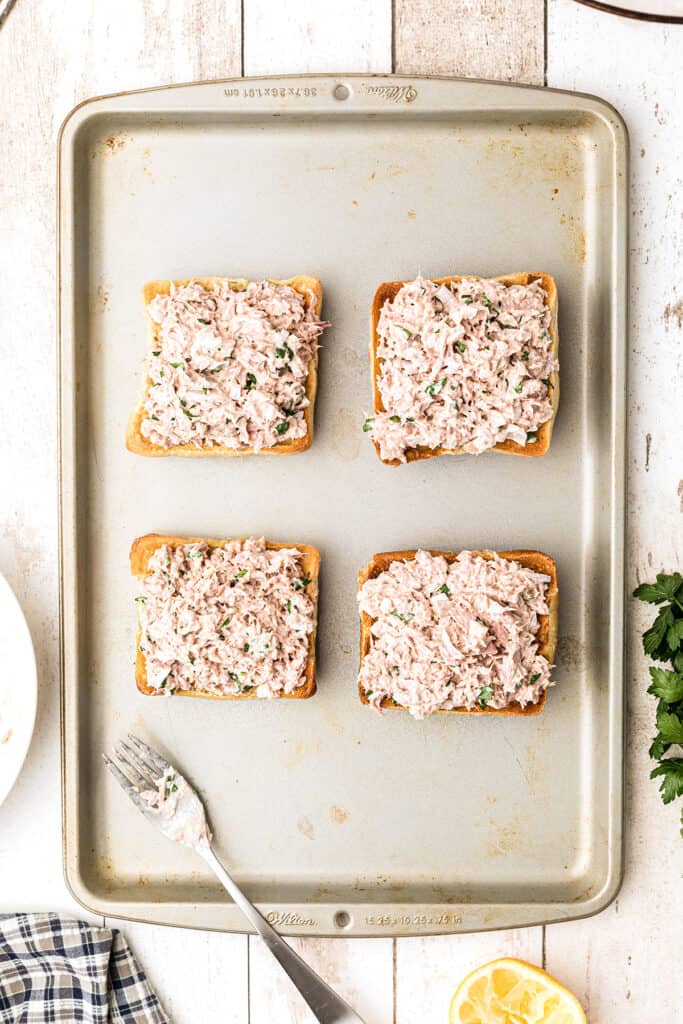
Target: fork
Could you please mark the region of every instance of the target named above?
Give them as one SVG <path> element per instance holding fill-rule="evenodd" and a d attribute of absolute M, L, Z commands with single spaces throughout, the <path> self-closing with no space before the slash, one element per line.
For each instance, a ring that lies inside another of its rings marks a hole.
<path fill-rule="evenodd" d="M 103 760 L 114 777 L 140 812 L 168 838 L 192 849 L 209 865 L 234 901 L 288 975 L 320 1024 L 363 1024 L 361 1017 L 325 983 L 283 939 L 248 899 L 220 862 L 211 846 L 212 837 L 208 825 L 204 805 L 195 791 L 177 769 L 157 752 L 137 737 L 129 733 L 126 741 L 120 741 L 113 752 L 118 764 L 104 753 Z"/>

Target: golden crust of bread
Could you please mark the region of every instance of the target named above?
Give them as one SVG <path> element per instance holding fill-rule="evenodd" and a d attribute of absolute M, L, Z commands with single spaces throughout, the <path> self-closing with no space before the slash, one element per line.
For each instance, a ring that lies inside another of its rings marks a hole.
<path fill-rule="evenodd" d="M 551 312 L 550 333 L 553 354 L 557 357 L 559 348 L 558 321 L 558 300 L 556 284 L 553 277 L 543 272 L 521 272 L 487 279 L 474 275 L 452 276 L 433 280 L 436 285 L 458 283 L 465 277 L 472 280 L 493 280 L 506 285 L 527 285 L 539 280 L 546 294 L 546 304 Z M 376 413 L 385 411 L 379 388 L 379 378 L 383 361 L 377 354 L 379 340 L 377 330 L 381 310 L 387 300 L 392 301 L 406 281 L 393 281 L 380 284 L 373 297 L 370 321 L 370 343 L 369 350 L 373 391 L 373 408 Z M 553 411 L 552 417 L 537 430 L 537 441 L 525 445 L 509 440 L 497 444 L 491 450 L 515 455 L 536 457 L 545 454 L 549 449 L 554 421 L 559 403 L 559 372 L 553 371 L 550 377 L 549 393 Z M 411 462 L 443 455 L 463 454 L 463 449 L 449 449 L 441 447 L 433 449 L 419 447 L 406 450 L 406 461 Z M 394 466 L 402 465 L 401 461 L 381 459 L 379 445 L 373 441 L 378 455 L 384 464 Z"/>
<path fill-rule="evenodd" d="M 152 457 L 175 455 L 188 458 L 209 457 L 235 457 L 253 454 L 294 454 L 308 449 L 312 443 L 314 426 L 314 409 L 317 386 L 317 373 L 318 355 L 316 349 L 310 363 L 306 384 L 306 396 L 309 402 L 304 412 L 308 432 L 302 437 L 279 442 L 275 445 L 255 452 L 252 448 L 233 448 L 223 445 L 199 447 L 190 444 L 178 445 L 165 448 L 153 444 L 141 433 L 141 425 L 145 416 L 144 403 L 152 381 L 146 375 L 142 394 L 128 421 L 126 436 L 126 448 L 136 454 Z M 160 280 L 144 284 L 143 299 L 148 328 L 148 350 L 154 350 L 160 346 L 160 326 L 150 317 L 148 306 L 157 295 L 170 293 L 171 284 L 178 286 L 196 282 L 208 290 L 227 278 L 215 277 L 195 277 L 176 281 Z M 271 284 L 288 285 L 305 297 L 316 317 L 320 316 L 322 304 L 322 284 L 317 278 L 307 275 L 299 275 L 287 280 L 269 279 Z M 249 283 L 246 279 L 227 279 L 231 290 L 244 291 Z"/>
<path fill-rule="evenodd" d="M 288 544 L 266 541 L 266 549 L 277 550 L 294 547 L 302 553 L 301 567 L 311 581 L 309 595 L 314 602 L 316 621 L 309 639 L 309 652 L 304 682 L 291 693 L 284 694 L 278 699 L 307 699 L 316 692 L 316 646 L 318 582 L 320 562 L 320 553 L 315 547 L 304 544 Z M 226 546 L 230 539 L 218 540 L 200 537 L 184 537 L 172 535 L 147 534 L 134 540 L 130 553 L 131 572 L 141 582 L 148 573 L 149 561 L 154 552 L 163 545 L 175 547 L 187 544 L 202 542 L 213 548 Z M 148 685 L 144 654 L 140 650 L 141 631 L 139 627 L 136 640 L 136 652 L 135 675 L 138 690 L 145 695 L 162 696 Z M 222 700 L 244 700 L 257 699 L 255 692 L 233 695 L 222 695 L 200 690 L 177 690 L 173 696 L 200 697 Z M 242 540 L 246 538 L 231 538 Z"/>
<path fill-rule="evenodd" d="M 518 563 L 537 572 L 550 576 L 551 580 L 547 592 L 549 615 L 539 616 L 539 628 L 537 634 L 539 651 L 549 662 L 553 662 L 557 641 L 558 606 L 559 596 L 556 563 L 550 556 L 539 551 L 527 550 L 495 552 L 501 557 Z M 547 690 L 536 705 L 527 705 L 523 708 L 517 703 L 500 709 L 490 708 L 459 708 L 438 710 L 437 714 L 458 714 L 528 716 L 539 714 L 545 705 Z M 370 561 L 360 572 L 358 578 L 358 590 L 369 578 L 374 578 L 387 569 L 392 562 L 413 560 L 417 553 L 416 549 L 375 554 Z M 363 611 L 360 624 L 360 665 L 369 651 L 372 643 L 371 627 L 374 620 Z M 431 550 L 433 556 L 443 556 L 449 563 L 455 561 L 458 553 L 445 551 Z M 384 698 L 380 707 L 406 711 L 405 707 L 392 702 L 390 698 Z M 364 704 L 370 703 L 360 682 L 358 686 L 360 700 Z M 486 559 L 492 558 L 492 551 L 483 550 L 471 552 Z"/>

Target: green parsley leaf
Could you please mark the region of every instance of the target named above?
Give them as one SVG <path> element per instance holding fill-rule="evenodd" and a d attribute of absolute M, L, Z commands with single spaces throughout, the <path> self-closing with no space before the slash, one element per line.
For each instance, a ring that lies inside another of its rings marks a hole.
<path fill-rule="evenodd" d="M 369 432 L 374 424 L 375 420 L 373 417 L 370 417 L 365 420 L 362 428 L 364 432 Z"/>
<path fill-rule="evenodd" d="M 533 685 L 540 677 L 540 673 L 536 673 L 531 676 L 530 681 L 530 685 Z"/>
<path fill-rule="evenodd" d="M 683 617 L 674 621 L 667 631 L 667 635 L 666 638 L 669 649 L 673 652 L 677 652 L 683 641 Z"/>
<path fill-rule="evenodd" d="M 257 382 L 254 374 L 250 372 L 246 374 L 246 390 L 249 391 L 253 389 Z"/>
<path fill-rule="evenodd" d="M 390 416 L 390 421 L 396 423 L 400 423 L 401 421 L 401 417 L 397 415 L 394 415 Z"/>
<path fill-rule="evenodd" d="M 174 362 L 170 364 L 173 368 L 179 368 L 184 366 L 184 362 Z"/>
<path fill-rule="evenodd" d="M 526 439 L 527 443 L 534 443 L 539 439 L 536 433 L 532 431 L 527 433 Z"/>
<path fill-rule="evenodd" d="M 231 621 L 231 617 L 229 615 L 221 624 L 218 628 L 222 630 L 228 626 Z"/>
<path fill-rule="evenodd" d="M 660 760 L 659 765 L 651 771 L 650 778 L 662 777 L 660 792 L 663 803 L 667 804 L 678 797 L 683 796 L 683 758 L 672 758 Z"/>
<path fill-rule="evenodd" d="M 152 350 L 152 354 L 154 357 L 158 357 L 161 353 L 161 350 L 154 350 L 153 352 Z"/>
<path fill-rule="evenodd" d="M 435 592 L 444 594 L 449 597 L 451 596 L 451 592 L 447 584 L 445 583 L 438 588 L 439 589 Z"/>
<path fill-rule="evenodd" d="M 514 390 L 517 394 L 521 394 L 523 389 L 522 385 L 520 384 L 516 386 L 515 385 Z"/>
<path fill-rule="evenodd" d="M 472 295 L 467 294 L 469 295 L 462 295 L 461 297 L 463 301 L 466 305 L 472 304 L 473 300 L 473 299 Z"/>
<path fill-rule="evenodd" d="M 246 569 L 242 569 L 244 570 L 241 570 L 235 574 L 234 579 L 237 579 L 242 578 L 246 575 L 247 575 L 248 570 Z"/>
<path fill-rule="evenodd" d="M 524 350 L 522 353 L 522 360 L 524 361 L 528 361 L 529 359 L 530 354 L 528 350 Z"/>
<path fill-rule="evenodd" d="M 659 612 L 652 626 L 643 635 L 643 646 L 645 653 L 659 660 L 666 660 L 667 655 L 661 649 L 669 627 L 673 625 L 674 619 L 673 612 L 670 605 L 665 605 Z"/>
<path fill-rule="evenodd" d="M 297 578 L 292 581 L 292 588 L 296 591 L 304 590 L 311 582 L 311 579 L 308 577 L 304 577 L 303 579 Z"/>
<path fill-rule="evenodd" d="M 671 574 L 658 574 L 654 584 L 648 583 L 641 584 L 634 590 L 633 596 L 642 601 L 652 603 L 660 603 L 666 600 L 672 601 L 675 597 L 683 584 L 683 577 L 678 571 Z"/>
<path fill-rule="evenodd" d="M 390 614 L 401 620 L 402 622 L 407 623 L 411 621 L 414 617 L 414 613 L 401 613 L 397 610 L 393 610 Z"/>
<path fill-rule="evenodd" d="M 664 743 L 671 744 L 683 744 L 683 719 L 674 713 L 663 711 L 658 712 L 656 722 L 660 737 Z"/>
<path fill-rule="evenodd" d="M 683 700 L 683 673 L 675 672 L 652 666 L 651 665 L 649 672 L 652 679 L 652 683 L 648 688 L 647 692 L 670 704 Z"/>
<path fill-rule="evenodd" d="M 134 600 L 136 601 L 134 602 L 141 604 L 145 604 L 147 600 L 148 599 L 144 596 L 136 596 Z"/>
<path fill-rule="evenodd" d="M 408 339 L 412 337 L 412 333 L 407 328 L 399 326 L 399 329 L 405 334 Z"/>
<path fill-rule="evenodd" d="M 280 436 L 284 435 L 289 429 L 290 425 L 289 420 L 285 420 L 275 426 L 276 433 Z"/>
<path fill-rule="evenodd" d="M 456 346 L 461 353 L 465 353 L 467 347 L 465 343 L 459 340 L 456 342 Z"/>
<path fill-rule="evenodd" d="M 486 708 L 493 695 L 493 690 L 491 686 L 485 685 L 480 689 L 477 701 L 482 709 Z"/>

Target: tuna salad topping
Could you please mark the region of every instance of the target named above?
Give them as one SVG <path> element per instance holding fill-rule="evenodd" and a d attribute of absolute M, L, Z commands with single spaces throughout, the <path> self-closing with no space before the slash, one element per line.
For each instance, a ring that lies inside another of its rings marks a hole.
<path fill-rule="evenodd" d="M 384 697 L 406 708 L 418 720 L 436 711 L 458 708 L 502 708 L 512 704 L 536 704 L 551 683 L 549 663 L 538 651 L 539 616 L 548 614 L 546 591 L 551 578 L 492 553 L 490 560 L 464 550 L 451 564 L 443 557 L 419 550 L 413 560 L 394 561 L 387 569 L 364 583 L 358 596 L 360 610 L 372 618 L 372 643 L 362 662 L 359 680 L 370 703 L 379 709 Z"/>
<path fill-rule="evenodd" d="M 303 684 L 310 651 L 310 636 L 315 627 L 316 583 L 305 575 L 301 564 L 302 554 L 297 548 L 268 549 L 263 538 L 231 541 L 222 547 L 211 547 L 202 541 L 175 546 L 161 545 L 151 557 L 138 601 L 140 608 L 140 649 L 146 661 L 147 684 L 157 693 L 171 695 L 178 690 L 200 690 L 215 694 L 238 695 L 254 691 L 255 696 L 267 698 L 288 694 Z"/>
<path fill-rule="evenodd" d="M 551 314 L 545 303 L 546 294 L 539 281 L 526 285 L 505 285 L 497 281 L 468 279 L 447 285 L 420 278 L 402 286 L 393 301 L 387 299 L 381 311 L 377 329 L 378 385 L 384 410 L 367 419 L 365 428 L 378 445 L 381 459 L 406 462 L 406 450 L 417 447 L 459 449 L 476 455 L 508 439 L 522 445 L 535 441 L 538 428 L 552 417 L 549 376 L 560 367 L 553 355 L 549 329 Z"/>
<path fill-rule="evenodd" d="M 306 395 L 307 378 L 320 333 L 329 324 L 319 321 L 305 296 L 289 286 L 267 282 L 250 283 L 244 291 L 233 291 L 225 279 L 209 289 L 196 282 L 171 287 L 170 294 L 157 295 L 148 306 L 149 315 L 160 327 L 160 342 L 147 354 L 146 369 L 150 383 L 145 399 L 141 433 L 153 444 L 164 448 L 189 444 L 199 448 L 218 445 L 258 450 L 307 435 L 304 411 L 310 403 Z"/>

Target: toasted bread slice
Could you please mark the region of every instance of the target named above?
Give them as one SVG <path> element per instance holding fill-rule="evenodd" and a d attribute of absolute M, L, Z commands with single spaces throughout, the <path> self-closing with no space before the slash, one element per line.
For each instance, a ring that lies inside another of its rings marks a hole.
<path fill-rule="evenodd" d="M 225 546 L 230 540 L 217 540 L 205 538 L 152 534 L 148 534 L 136 539 L 131 546 L 130 557 L 131 572 L 141 582 L 148 573 L 149 561 L 154 552 L 163 545 L 176 546 L 201 542 L 212 548 Z M 311 581 L 308 593 L 314 603 L 317 619 L 317 605 L 320 553 L 315 547 L 304 544 L 286 544 L 267 541 L 265 546 L 271 550 L 294 548 L 302 552 L 301 568 Z M 316 692 L 316 625 L 309 637 L 309 654 L 303 683 L 290 693 L 282 693 L 278 699 L 307 699 Z M 138 690 L 145 695 L 162 696 L 147 684 L 146 658 L 140 648 L 141 632 L 138 628 L 136 643 L 135 677 Z M 217 694 L 207 691 L 177 689 L 173 696 L 200 697 L 225 700 L 240 700 L 259 699 L 253 691 L 241 694 Z M 232 538 L 242 540 L 246 538 Z"/>
<path fill-rule="evenodd" d="M 317 373 L 318 357 L 316 349 L 309 365 L 305 392 L 309 403 L 304 412 L 308 432 L 303 437 L 282 441 L 271 447 L 260 449 L 257 453 L 251 448 L 233 448 L 223 445 L 198 447 L 191 444 L 177 445 L 166 448 L 152 444 L 141 432 L 141 424 L 145 417 L 144 402 L 151 385 L 151 380 L 146 375 L 142 394 L 128 422 L 126 436 L 126 448 L 136 454 L 153 457 L 173 455 L 191 458 L 220 456 L 233 457 L 255 454 L 294 454 L 308 449 L 312 443 L 314 426 L 314 409 L 317 386 Z M 209 290 L 226 278 L 217 277 L 195 277 L 176 281 L 162 280 L 146 283 L 143 289 L 143 300 L 148 326 L 148 350 L 153 351 L 160 346 L 160 326 L 150 317 L 148 309 L 150 303 L 157 295 L 170 293 L 171 284 L 181 286 L 194 282 Z M 307 275 L 299 275 L 287 280 L 269 280 L 273 284 L 290 286 L 305 297 L 309 307 L 319 318 L 322 305 L 322 284 L 317 278 Z M 227 279 L 232 291 L 244 291 L 250 283 L 245 279 Z"/>
<path fill-rule="evenodd" d="M 550 576 L 551 580 L 547 589 L 548 615 L 539 616 L 539 627 L 537 635 L 539 653 L 549 661 L 553 662 L 557 641 L 558 606 L 559 596 L 556 563 L 550 556 L 539 551 L 527 550 L 496 552 L 502 558 L 514 561 L 534 571 Z M 518 704 L 512 704 L 504 708 L 459 708 L 438 710 L 437 714 L 465 714 L 527 716 L 539 714 L 545 705 L 547 690 L 537 704 L 522 707 Z M 358 590 L 368 579 L 377 577 L 395 561 L 407 561 L 415 558 L 417 550 L 407 550 L 375 554 L 370 561 L 360 572 L 358 578 Z M 360 624 L 360 665 L 371 648 L 372 642 L 371 626 L 374 620 L 363 611 Z M 450 564 L 458 557 L 456 552 L 432 550 L 430 554 L 444 557 Z M 393 703 L 390 698 L 384 698 L 380 707 L 407 711 L 404 706 Z M 360 682 L 358 686 L 360 699 L 363 704 L 370 703 Z M 486 559 L 491 559 L 492 551 L 481 550 L 471 552 Z"/>
<path fill-rule="evenodd" d="M 536 281 L 540 282 L 546 294 L 546 304 L 551 313 L 549 331 L 552 344 L 550 349 L 557 358 L 559 348 L 558 321 L 558 301 L 556 284 L 553 277 L 543 272 L 521 272 L 492 278 L 482 278 L 475 275 L 452 276 L 433 280 L 437 285 L 457 283 L 465 278 L 478 281 L 493 280 L 506 285 L 528 285 Z M 373 297 L 370 321 L 370 343 L 369 350 L 373 391 L 373 408 L 376 413 L 385 411 L 380 392 L 379 381 L 383 361 L 377 354 L 379 340 L 377 330 L 381 311 L 386 301 L 392 301 L 406 281 L 395 281 L 380 284 Z M 554 421 L 559 403 L 559 373 L 554 371 L 550 376 L 549 395 L 553 410 L 553 416 L 537 430 L 537 441 L 525 445 L 509 440 L 496 444 L 491 450 L 510 454 L 535 457 L 545 454 L 549 449 Z M 449 449 L 441 447 L 432 449 L 417 447 L 406 450 L 406 461 L 411 462 L 443 455 L 465 454 L 462 449 Z M 381 459 L 379 444 L 373 441 L 378 455 L 384 464 L 394 466 L 403 465 L 398 459 L 391 460 Z"/>

